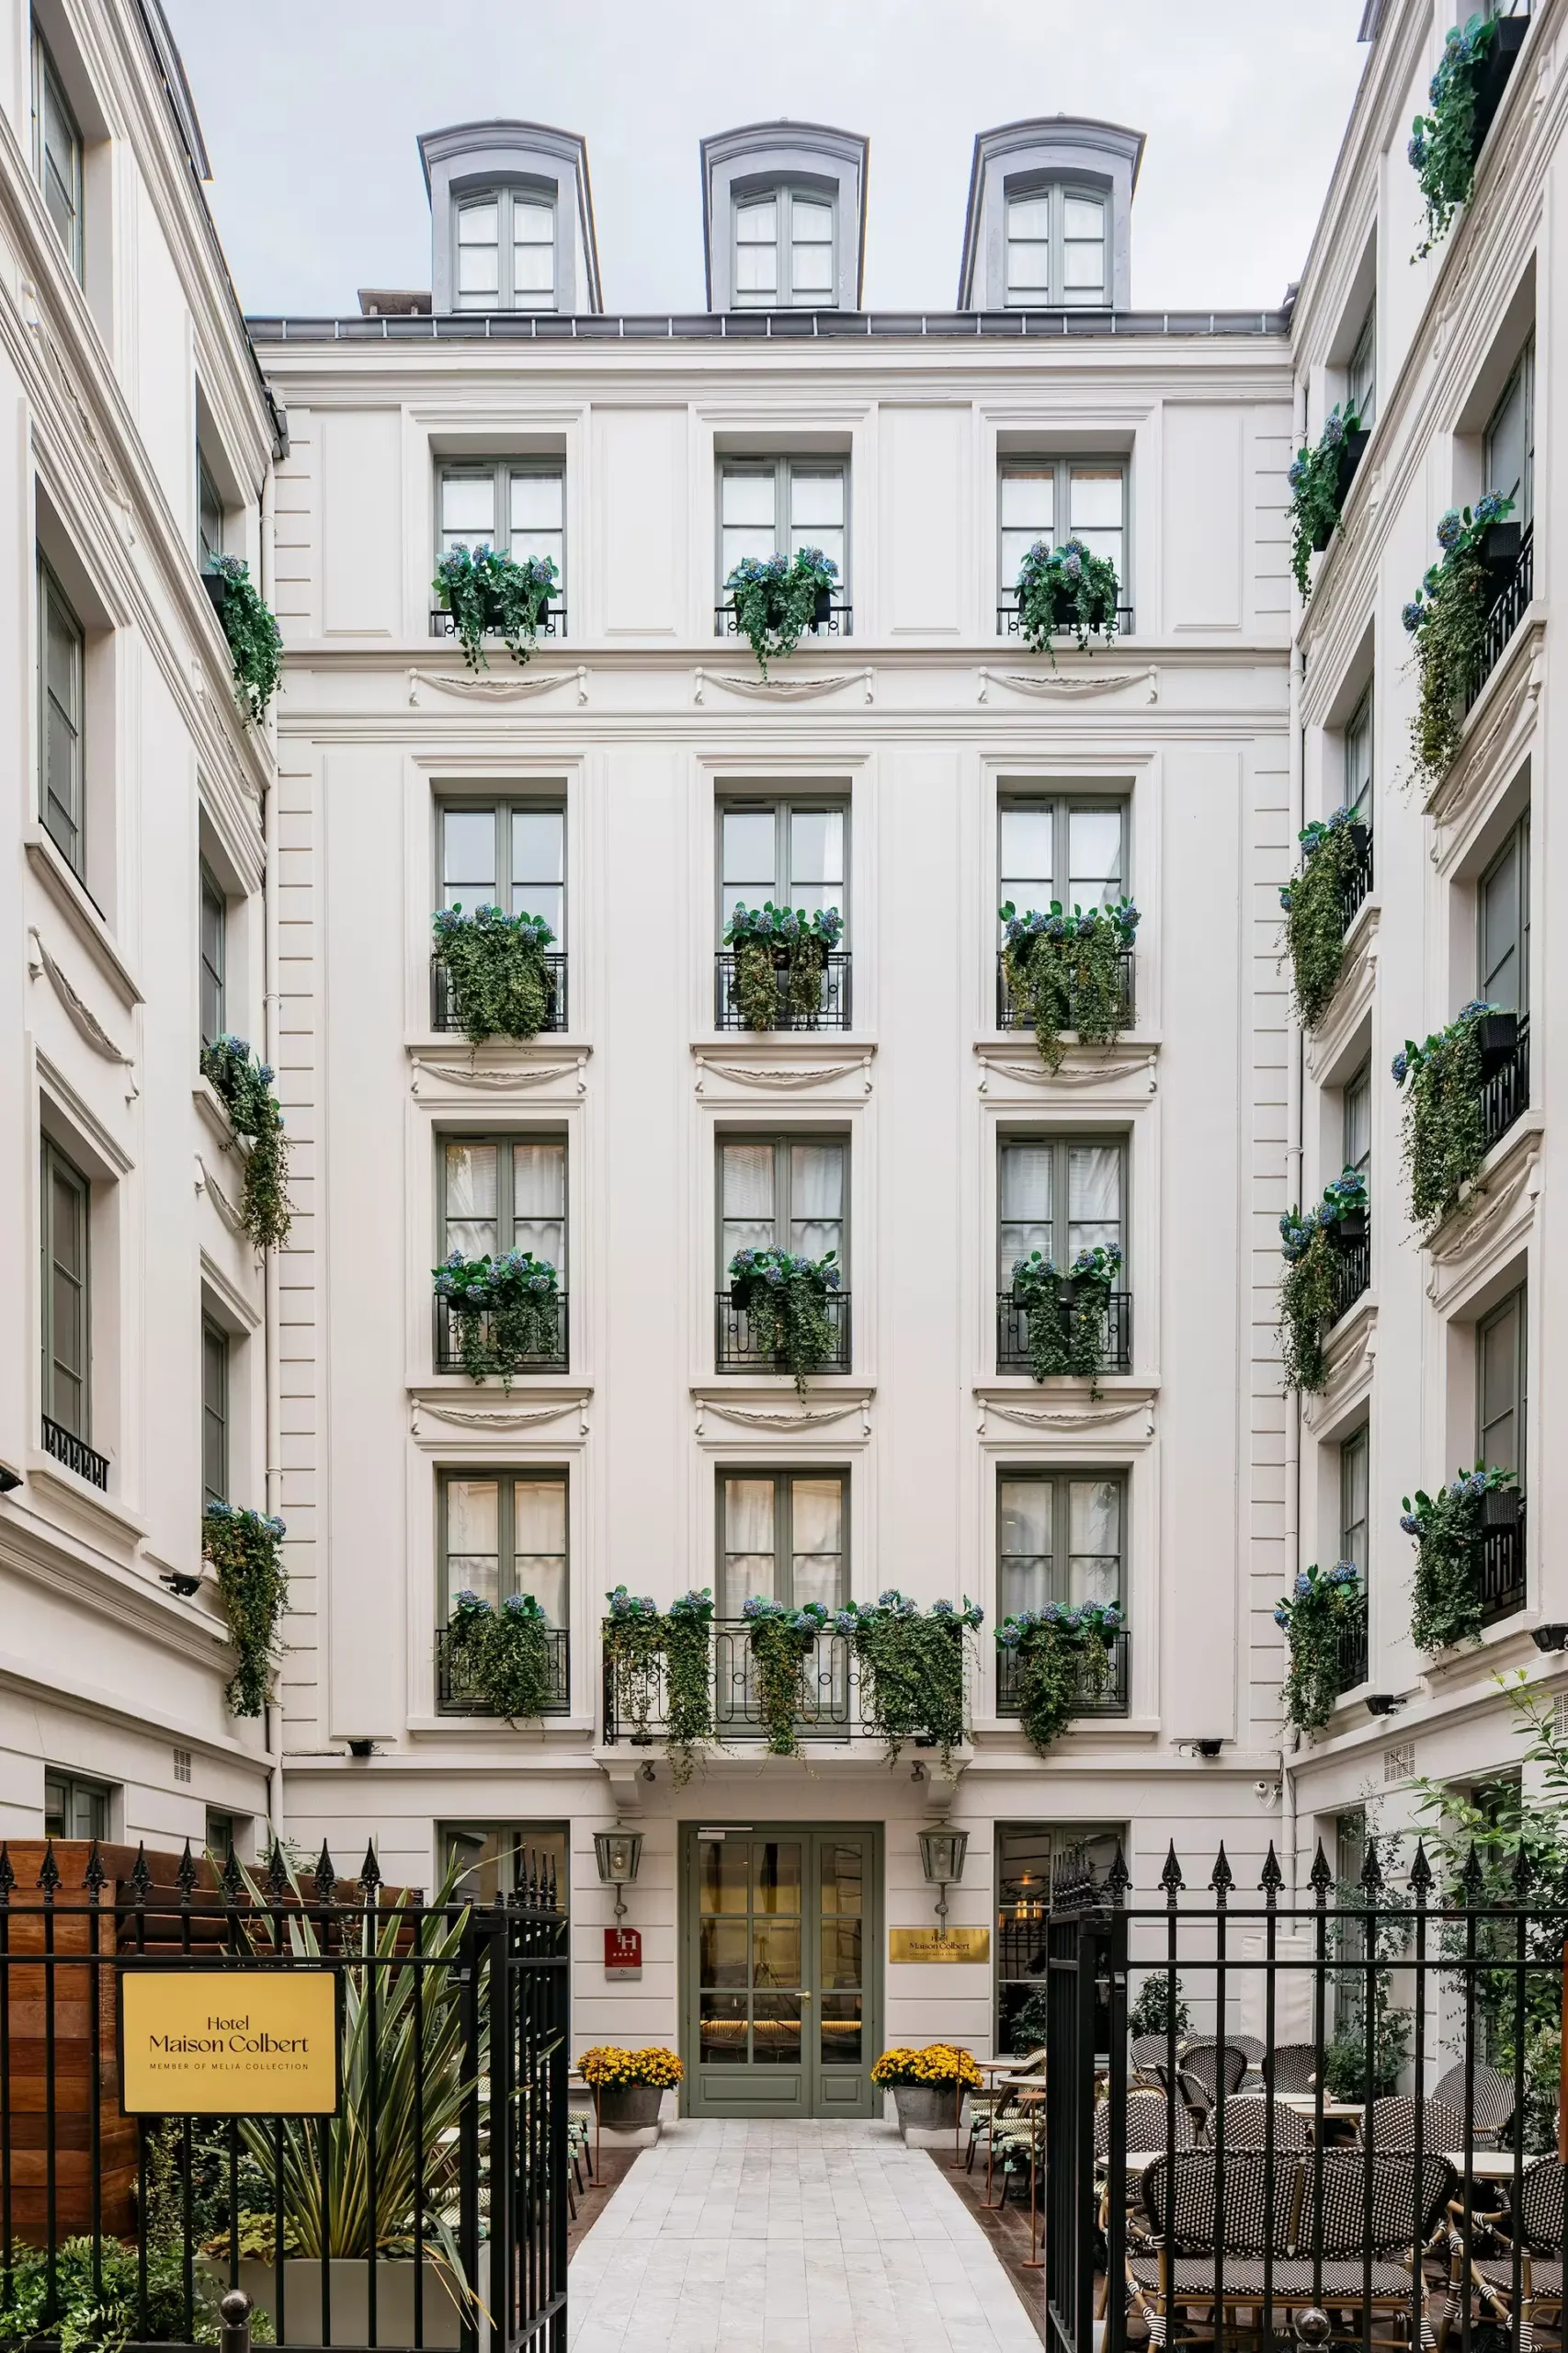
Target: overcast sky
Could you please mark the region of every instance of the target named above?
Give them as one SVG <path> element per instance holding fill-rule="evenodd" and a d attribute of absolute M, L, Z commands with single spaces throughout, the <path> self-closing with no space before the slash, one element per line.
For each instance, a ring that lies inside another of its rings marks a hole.
<path fill-rule="evenodd" d="M 637 312 L 703 306 L 698 140 L 744 121 L 795 115 L 869 135 L 866 299 L 869 307 L 939 309 L 954 304 L 972 140 L 976 131 L 1032 114 L 1078 112 L 1140 128 L 1149 139 L 1133 215 L 1132 299 L 1138 307 L 1274 307 L 1301 271 L 1366 52 L 1355 40 L 1364 0 L 165 0 L 200 115 L 215 176 L 210 192 L 242 302 L 250 313 L 352 313 L 358 286 L 428 288 L 430 226 L 415 142 L 418 132 L 470 119 L 513 115 L 580 131 L 587 142 L 607 310 Z"/>

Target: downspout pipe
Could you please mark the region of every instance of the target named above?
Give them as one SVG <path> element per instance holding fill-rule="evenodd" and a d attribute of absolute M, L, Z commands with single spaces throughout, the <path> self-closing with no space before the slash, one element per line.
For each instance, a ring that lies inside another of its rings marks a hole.
<path fill-rule="evenodd" d="M 1301 1565 L 1301 1414 L 1300 1392 L 1285 1392 L 1284 1473 L 1284 1550 L 1288 1584 L 1291 1590 Z M 1304 1042 L 1300 1023 L 1290 1018 L 1291 1050 L 1287 1056 L 1288 1092 L 1285 1185 L 1287 1205 L 1303 1199 Z M 1292 843 L 1304 824 L 1304 742 L 1301 713 L 1305 668 L 1299 638 L 1300 603 L 1294 605 L 1297 625 L 1291 643 L 1289 687 L 1289 792 L 1290 831 Z M 1281 1729 L 1280 1779 L 1286 1856 L 1284 1859 L 1290 1904 L 1295 1905 L 1298 1889 L 1297 1795 L 1292 1767 L 1294 1750 L 1286 1748 Z M 1307 436 L 1307 395 L 1305 382 L 1298 376 L 1294 393 L 1293 438 L 1299 448 Z"/>
<path fill-rule="evenodd" d="M 266 1252 L 263 1347 L 265 1370 L 265 1480 L 267 1514 L 278 1517 L 282 1499 L 281 1427 L 280 1272 L 278 1250 L 275 1246 Z M 281 1027 L 279 995 L 278 868 L 277 780 L 263 799 L 262 820 L 265 861 L 263 885 L 265 1054 L 275 1072 L 281 1067 Z M 269 1703 L 265 1718 L 268 1756 L 268 1815 L 273 1837 L 282 1837 L 284 1813 L 282 1706 Z M 275 477 L 270 468 L 263 481 L 260 506 L 260 564 L 264 595 L 270 608 L 275 599 Z M 270 722 L 276 749 L 276 718 Z"/>

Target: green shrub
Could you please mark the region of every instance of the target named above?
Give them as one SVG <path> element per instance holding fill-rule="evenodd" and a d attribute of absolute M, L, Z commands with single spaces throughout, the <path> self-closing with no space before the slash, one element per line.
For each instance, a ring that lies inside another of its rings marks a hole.
<path fill-rule="evenodd" d="M 1028 551 L 1020 565 L 1017 589 L 1021 635 L 1033 651 L 1046 650 L 1054 665 L 1054 636 L 1063 630 L 1073 634 L 1080 650 L 1086 650 L 1090 633 L 1099 634 L 1109 644 L 1118 631 L 1119 585 L 1114 564 L 1074 538 L 1054 546 L 1040 540 Z"/>
<path fill-rule="evenodd" d="M 1294 1208 L 1278 1220 L 1285 1269 L 1281 1281 L 1279 1329 L 1285 1386 L 1315 1394 L 1326 1383 L 1325 1339 L 1337 1305 L 1336 1273 L 1341 1253 L 1338 1233 L 1340 1221 L 1347 1214 L 1368 1211 L 1366 1180 L 1356 1169 L 1348 1168 L 1328 1184 L 1320 1205 L 1303 1215 Z"/>
<path fill-rule="evenodd" d="M 1342 1561 L 1324 1574 L 1313 1564 L 1297 1575 L 1291 1594 L 1276 1606 L 1275 1621 L 1286 1633 L 1289 1661 L 1281 1690 L 1282 1713 L 1287 1723 L 1303 1733 L 1322 1730 L 1329 1721 L 1341 1690 L 1340 1647 L 1342 1635 L 1361 1596 L 1358 1591 L 1359 1573 L 1355 1562 Z"/>
<path fill-rule="evenodd" d="M 532 1595 L 510 1595 L 496 1608 L 470 1589 L 459 1593 L 448 1631 L 448 1657 L 453 1677 L 472 1689 L 489 1711 L 518 1722 L 540 1718 L 552 1689 L 552 1654 L 546 1614 Z"/>
<path fill-rule="evenodd" d="M 250 579 L 246 563 L 234 556 L 220 556 L 210 561 L 207 571 L 225 583 L 218 616 L 231 654 L 236 698 L 246 721 L 260 722 L 279 682 L 283 660 L 282 639 L 275 618 Z"/>
<path fill-rule="evenodd" d="M 1057 1374 L 1089 1378 L 1094 1396 L 1106 1355 L 1110 1296 L 1123 1260 L 1119 1245 L 1081 1249 L 1063 1279 L 1053 1263 L 1037 1250 L 1013 1265 L 1012 1304 L 1026 1314 L 1031 1373 L 1038 1382 Z M 1074 1286 L 1070 1302 L 1062 1296 L 1064 1281 Z"/>
<path fill-rule="evenodd" d="M 1483 1538 L 1482 1497 L 1505 1487 L 1516 1477 L 1512 1471 L 1478 1465 L 1469 1473 L 1461 1472 L 1433 1497 L 1418 1488 L 1414 1498 L 1403 1497 L 1401 1527 L 1417 1544 L 1417 1561 L 1412 1596 L 1411 1634 L 1416 1648 L 1432 1654 L 1474 1638 L 1481 1631 L 1484 1606 L 1477 1560 Z"/>
<path fill-rule="evenodd" d="M 1125 999 L 1120 959 L 1134 944 L 1141 915 L 1125 897 L 1110 906 L 1064 914 L 1059 902 L 1052 900 L 1049 912 L 1017 913 L 1010 900 L 997 912 L 1006 932 L 1002 967 L 1012 1007 L 1031 1025 L 1041 1059 L 1053 1074 L 1060 1067 L 1064 1052 L 1061 1032 L 1074 1028 L 1084 1043 L 1110 1043 L 1119 1035 Z"/>
<path fill-rule="evenodd" d="M 1297 874 L 1280 889 L 1280 903 L 1285 917 L 1286 951 L 1291 961 L 1293 994 L 1298 1016 L 1306 1029 L 1314 1029 L 1326 1013 L 1337 989 L 1345 960 L 1343 897 L 1357 871 L 1360 854 L 1352 828 L 1358 822 L 1349 808 L 1341 808 L 1326 822 L 1312 821 L 1299 834 L 1302 862 Z"/>
<path fill-rule="evenodd" d="M 279 1630 L 288 1601 L 288 1582 L 280 1551 L 286 1525 L 279 1518 L 217 1501 L 207 1506 L 202 1521 L 203 1554 L 212 1564 L 238 1664 L 225 1695 L 235 1717 L 259 1717 L 272 1693 L 280 1657 Z"/>
<path fill-rule="evenodd" d="M 472 916 L 464 916 L 460 903 L 434 915 L 435 954 L 449 974 L 459 1023 L 470 1042 L 476 1045 L 495 1035 L 529 1040 L 544 1027 L 551 1010 L 551 972 L 544 958 L 555 937 L 545 918 L 521 914 L 509 918 L 497 907 L 481 904 Z"/>
<path fill-rule="evenodd" d="M 1018 1712 L 1023 1730 L 1039 1751 L 1045 1753 L 1083 1707 L 1109 1689 L 1114 1674 L 1115 1639 L 1126 1623 L 1119 1604 L 1087 1603 L 1073 1608 L 1049 1602 L 1042 1610 L 1014 1613 L 996 1629 L 997 1646 L 1017 1654 Z"/>
<path fill-rule="evenodd" d="M 1471 1000 L 1448 1027 L 1432 1034 L 1419 1046 L 1410 1040 L 1393 1058 L 1392 1075 L 1404 1095 L 1401 1143 L 1415 1221 L 1430 1230 L 1457 1200 L 1462 1186 L 1474 1180 L 1488 1150 L 1483 1098 L 1483 1070 L 1475 1026 L 1483 1016 L 1500 1009 L 1482 1000 Z"/>
<path fill-rule="evenodd" d="M 1340 470 L 1347 434 L 1360 430 L 1359 415 L 1352 409 L 1342 413 L 1337 404 L 1325 419 L 1322 435 L 1315 449 L 1303 445 L 1288 472 L 1291 495 L 1287 516 L 1292 529 L 1292 573 L 1303 601 L 1311 594 L 1311 557 L 1319 542 L 1324 543 L 1337 526 L 1341 511 Z"/>
<path fill-rule="evenodd" d="M 1423 259 L 1447 233 L 1458 210 L 1471 195 L 1477 153 L 1476 109 L 1478 75 L 1496 39 L 1496 18 L 1479 15 L 1448 31 L 1438 66 L 1429 85 L 1430 116 L 1415 116 L 1406 153 L 1417 177 L 1426 209 L 1425 234 L 1413 259 Z"/>
<path fill-rule="evenodd" d="M 731 1304 L 749 1319 L 751 1344 L 757 1354 L 781 1358 L 794 1378 L 799 1393 L 805 1395 L 808 1376 L 835 1354 L 835 1330 L 825 1309 L 828 1296 L 838 1290 L 840 1279 L 834 1251 L 816 1261 L 778 1248 L 745 1249 L 737 1252 L 730 1263 Z"/>
<path fill-rule="evenodd" d="M 289 1148 L 280 1105 L 272 1088 L 274 1070 L 253 1054 L 244 1040 L 227 1034 L 202 1048 L 199 1066 L 222 1100 L 236 1134 L 247 1142 L 240 1211 L 243 1228 L 257 1248 L 280 1247 L 291 1225 L 291 1205 L 288 1198 Z"/>
<path fill-rule="evenodd" d="M 1472 509 L 1449 510 L 1437 524 L 1437 537 L 1443 554 L 1427 571 L 1416 597 L 1403 608 L 1402 623 L 1414 641 L 1419 688 L 1417 706 L 1411 726 L 1411 774 L 1417 790 L 1428 795 L 1442 779 L 1456 755 L 1463 721 L 1463 699 L 1482 650 L 1493 588 L 1482 548 L 1488 528 L 1512 514 L 1512 501 L 1488 492 Z"/>
<path fill-rule="evenodd" d="M 818 548 L 801 548 L 791 561 L 778 553 L 765 559 L 744 557 L 723 584 L 732 602 L 740 632 L 748 639 L 765 680 L 768 661 L 791 655 L 801 635 L 813 625 L 818 597 L 831 595 L 839 567 Z"/>
<path fill-rule="evenodd" d="M 533 1359 L 553 1358 L 561 1352 L 561 1304 L 556 1269 L 529 1252 L 513 1250 L 493 1259 L 488 1254 L 471 1261 L 455 1250 L 433 1273 L 436 1298 L 447 1302 L 459 1329 L 460 1357 L 465 1373 L 476 1382 L 497 1374 L 506 1385 Z"/>

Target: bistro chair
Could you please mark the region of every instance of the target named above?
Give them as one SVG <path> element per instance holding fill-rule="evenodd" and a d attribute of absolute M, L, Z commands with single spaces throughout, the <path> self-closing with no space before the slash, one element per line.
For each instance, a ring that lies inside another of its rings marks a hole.
<path fill-rule="evenodd" d="M 1278 2045 L 1260 2062 L 1265 2077 L 1275 2096 L 1307 2093 L 1314 2088 L 1319 2058 L 1315 2046 L 1310 2043 Z"/>
<path fill-rule="evenodd" d="M 1288 2265 L 1300 2195 L 1300 2158 L 1292 2154 L 1274 2163 L 1272 2202 L 1264 2154 L 1255 2151 L 1227 2152 L 1224 2165 L 1224 2211 L 1221 2218 L 1218 2200 L 1219 2160 L 1213 2152 L 1197 2150 L 1157 2158 L 1146 2168 L 1139 2187 L 1148 2233 L 1142 2245 L 1129 2251 L 1127 2261 L 1129 2303 L 1145 2322 L 1153 2347 L 1192 2335 L 1192 2313 L 1209 2313 L 1217 2326 L 1239 2306 L 1254 2308 L 1260 2298 L 1266 2247 L 1278 2277 Z M 1223 2247 L 1222 2280 L 1216 2250 Z"/>
<path fill-rule="evenodd" d="M 1156 2152 L 1167 2146 L 1169 2114 L 1165 2094 L 1156 2089 L 1130 2090 L 1125 2104 L 1126 2124 L 1125 2147 L 1133 2154 Z M 1110 2107 L 1104 2099 L 1096 2107 L 1094 2142 L 1096 2158 L 1102 2160 L 1108 2155 L 1110 2134 Z M 1176 2111 L 1176 2146 L 1178 2151 L 1196 2146 L 1192 2119 L 1179 2100 Z"/>
<path fill-rule="evenodd" d="M 1374 2099 L 1363 2130 L 1375 2151 L 1415 2152 L 1417 2102 L 1404 2095 L 1391 2095 Z M 1421 2143 L 1426 2151 L 1460 2152 L 1465 2147 L 1463 2117 L 1437 2094 L 1425 2100 Z"/>
<path fill-rule="evenodd" d="M 970 2131 L 964 2170 L 972 2171 L 978 2148 L 983 2143 L 991 2143 L 1005 2123 L 1017 2127 L 1026 2116 L 1017 2100 L 1017 2092 L 1023 2081 L 1037 2077 L 1046 2056 L 1043 2046 L 1018 2058 L 1006 2075 L 994 2077 L 988 2088 L 969 2092 Z"/>
<path fill-rule="evenodd" d="M 1528 2348 L 1538 2322 L 1562 2331 L 1563 2299 L 1563 2200 L 1568 2182 L 1563 2165 L 1553 2154 L 1532 2158 L 1525 2166 L 1519 2187 L 1519 2345 Z M 1472 2258 L 1471 2276 L 1480 2290 L 1483 2315 L 1511 2325 L 1515 2294 L 1513 2245 L 1494 2223 L 1490 2236 L 1502 2241 L 1498 2249 Z M 1462 2241 L 1457 2232 L 1452 2235 L 1453 2267 L 1448 2312 L 1438 2334 L 1438 2347 L 1461 2313 Z"/>
<path fill-rule="evenodd" d="M 1222 2046 L 1213 2041 L 1188 2044 L 1181 2058 L 1181 2075 L 1201 2086 L 1206 2108 L 1213 2108 L 1221 2072 L 1227 2098 L 1239 2089 L 1250 2064 L 1247 2051 L 1229 2040 Z"/>
<path fill-rule="evenodd" d="M 1248 2094 L 1227 2099 L 1224 2110 L 1224 2149 L 1260 2150 L 1265 2148 L 1270 2101 L 1263 2095 Z M 1273 2145 L 1278 2154 L 1303 2152 L 1311 2146 L 1312 2137 L 1309 2120 L 1291 2109 L 1276 2100 L 1273 2106 Z M 1212 2146 L 1218 2138 L 1215 2116 L 1210 2116 L 1207 2139 Z"/>
<path fill-rule="evenodd" d="M 1473 2143 L 1476 2147 L 1498 2146 L 1503 2134 L 1513 2120 L 1516 2107 L 1515 2087 L 1511 2079 L 1491 2066 L 1478 2065 L 1473 2070 Z M 1431 2098 L 1445 2102 L 1462 2118 L 1465 2103 L 1465 2069 L 1461 2062 L 1449 2069 L 1433 2089 Z M 1452 2145 L 1462 2146 L 1462 2140 Z"/>

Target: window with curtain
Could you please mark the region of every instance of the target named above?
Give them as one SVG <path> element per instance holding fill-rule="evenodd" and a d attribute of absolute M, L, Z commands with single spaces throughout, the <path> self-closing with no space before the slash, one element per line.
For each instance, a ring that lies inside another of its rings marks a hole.
<path fill-rule="evenodd" d="M 441 1257 L 459 1250 L 467 1259 L 526 1250 L 555 1267 L 562 1290 L 566 1289 L 567 1210 L 566 1143 L 564 1139 L 465 1136 L 446 1138 L 442 1146 Z"/>
<path fill-rule="evenodd" d="M 49 49 L 35 23 L 32 37 L 32 117 L 34 169 L 47 210 L 74 274 L 81 280 L 84 275 L 83 204 L 83 143 L 81 132 Z"/>
<path fill-rule="evenodd" d="M 1121 1473 L 1006 1470 L 999 1474 L 997 1612 L 999 1620 L 1023 1610 L 1039 1610 L 1048 1604 L 1119 1603 L 1123 1597 L 1125 1482 Z"/>
<path fill-rule="evenodd" d="M 46 1768 L 44 1809 L 44 1831 L 46 1839 L 73 1839 L 107 1841 L 109 1836 L 111 1791 L 106 1787 L 75 1775 Z"/>
<path fill-rule="evenodd" d="M 720 904 L 718 916 L 721 941 L 738 904 L 756 909 L 769 901 L 812 915 L 833 909 L 846 916 L 847 808 L 843 803 L 784 801 L 722 804 L 719 813 Z"/>
<path fill-rule="evenodd" d="M 1005 606 L 1014 599 L 1023 559 L 1038 541 L 1051 548 L 1060 540 L 1075 539 L 1115 566 L 1123 606 L 1130 602 L 1126 553 L 1127 468 L 1124 458 L 1008 458 L 1001 460 L 998 486 L 999 543 L 998 597 Z"/>
<path fill-rule="evenodd" d="M 781 1248 L 815 1259 L 835 1251 L 845 1288 L 848 1289 L 846 1196 L 847 1144 L 842 1138 L 784 1136 L 724 1139 L 719 1146 L 721 1217 L 719 1287 L 727 1285 L 730 1262 L 739 1249 Z"/>
<path fill-rule="evenodd" d="M 211 567 L 224 553 L 224 511 L 222 500 L 199 444 L 197 459 L 199 555 L 203 570 Z"/>
<path fill-rule="evenodd" d="M 225 1033 L 226 898 L 206 860 L 199 860 L 199 958 L 200 1035 L 202 1046 L 210 1045 Z"/>
<path fill-rule="evenodd" d="M 1533 520 L 1535 346 L 1533 335 L 1526 345 L 1489 422 L 1484 438 L 1484 489 L 1513 500 L 1513 514 L 1510 518 L 1527 526 Z"/>
<path fill-rule="evenodd" d="M 1477 995 L 1485 1001 L 1524 1016 L 1529 1010 L 1529 823 L 1528 814 L 1514 826 L 1502 848 L 1483 875 L 1478 892 L 1478 952 Z"/>
<path fill-rule="evenodd" d="M 546 194 L 505 186 L 464 197 L 458 206 L 456 306 L 460 310 L 550 311 L 556 304 L 556 219 L 554 203 Z"/>
<path fill-rule="evenodd" d="M 734 208 L 733 303 L 735 308 L 834 307 L 835 301 L 835 245 L 836 201 L 827 193 L 780 187 L 737 199 Z"/>
<path fill-rule="evenodd" d="M 833 601 L 848 601 L 846 465 L 840 461 L 785 458 L 725 460 L 720 465 L 720 592 L 743 558 L 765 561 L 778 552 L 791 560 L 802 548 L 817 548 L 838 567 Z"/>
<path fill-rule="evenodd" d="M 1110 301 L 1108 244 L 1108 205 L 1102 193 L 1055 184 L 1009 197 L 1007 201 L 1006 302 L 1010 307 L 1104 306 Z"/>
<path fill-rule="evenodd" d="M 848 1599 L 846 1512 L 847 1473 L 816 1469 L 807 1472 L 725 1471 L 719 1475 L 721 1585 L 718 1616 L 739 1619 L 745 1600 L 756 1596 L 771 1597 L 796 1608 L 814 1601 L 835 1609 Z"/>
<path fill-rule="evenodd" d="M 47 1417 L 85 1443 L 90 1439 L 89 1354 L 90 1338 L 89 1231 L 90 1190 L 88 1181 L 50 1138 L 44 1137 L 41 1153 L 42 1411 Z"/>
<path fill-rule="evenodd" d="M 471 915 L 480 904 L 499 905 L 506 914 L 543 916 L 553 932 L 557 948 L 564 947 L 565 810 L 544 800 L 498 800 L 472 805 L 441 802 L 437 811 L 443 907 L 461 906 Z"/>
<path fill-rule="evenodd" d="M 1006 794 L 998 806 L 998 905 L 1011 902 L 1019 913 L 1048 911 L 1054 899 L 1067 908 L 1109 905 L 1126 894 L 1128 805 L 1124 800 L 1092 799 L 1060 793 Z"/>
<path fill-rule="evenodd" d="M 84 876 L 85 869 L 84 763 L 84 631 L 52 570 L 40 554 L 38 562 L 40 693 L 40 821 L 76 875 Z"/>
<path fill-rule="evenodd" d="M 552 612 L 566 601 L 566 570 L 564 553 L 564 461 L 559 459 L 543 458 L 468 462 L 442 467 L 438 482 L 438 558 L 458 548 L 488 544 L 521 562 L 532 557 L 555 563 L 557 586 L 551 600 Z"/>
<path fill-rule="evenodd" d="M 1346 408 L 1357 415 L 1361 428 L 1369 430 L 1376 420 L 1376 303 L 1374 298 L 1366 313 L 1346 370 Z"/>
<path fill-rule="evenodd" d="M 1343 735 L 1344 767 L 1342 805 L 1351 811 L 1354 821 L 1370 827 L 1372 824 L 1372 724 L 1373 710 L 1372 688 L 1369 687 L 1346 722 Z"/>
<path fill-rule="evenodd" d="M 567 1476 L 562 1471 L 465 1470 L 442 1472 L 439 1485 L 440 1542 L 446 1616 L 450 1620 L 459 1594 L 468 1589 L 495 1607 L 513 1595 L 532 1595 L 552 1627 L 565 1628 L 569 1622 Z"/>
<path fill-rule="evenodd" d="M 205 1505 L 229 1500 L 230 1471 L 230 1335 L 210 1316 L 203 1316 L 201 1331 L 202 1377 L 202 1456 Z"/>
<path fill-rule="evenodd" d="M 1478 1460 L 1486 1466 L 1514 1471 L 1520 1492 L 1526 1489 L 1527 1329 L 1527 1290 L 1522 1287 L 1479 1322 L 1476 1334 Z"/>
<path fill-rule="evenodd" d="M 1371 1089 L 1369 1059 L 1346 1081 L 1342 1093 L 1342 1167 L 1356 1169 L 1365 1176 L 1369 1175 L 1371 1134 Z"/>
<path fill-rule="evenodd" d="M 1124 1145 L 1119 1139 L 1104 1137 L 1004 1138 L 1000 1146 L 997 1292 L 1010 1292 L 1015 1262 L 1037 1249 L 1064 1272 L 1084 1249 L 1116 1245 L 1126 1252 L 1124 1223 Z M 1127 1288 L 1128 1273 L 1124 1263 L 1116 1288 Z"/>
<path fill-rule="evenodd" d="M 1353 1562 L 1361 1573 L 1361 1590 L 1366 1588 L 1369 1554 L 1368 1543 L 1369 1522 L 1369 1431 L 1364 1426 L 1340 1446 L 1339 1559 Z"/>

